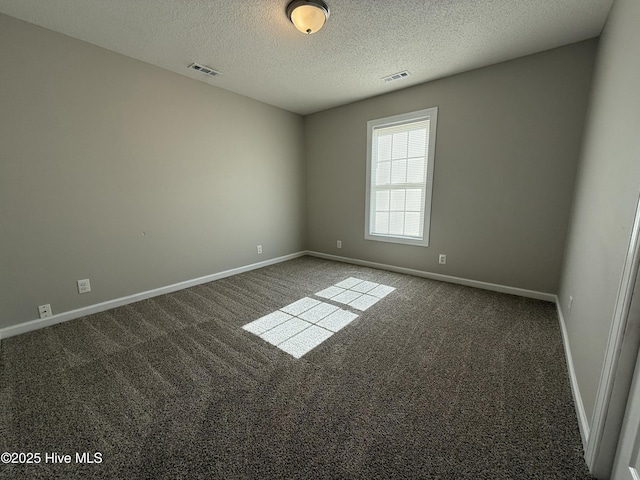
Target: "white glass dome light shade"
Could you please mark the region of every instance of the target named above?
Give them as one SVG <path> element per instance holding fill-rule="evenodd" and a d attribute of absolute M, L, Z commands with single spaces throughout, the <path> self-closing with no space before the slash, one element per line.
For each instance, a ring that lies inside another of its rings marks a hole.
<path fill-rule="evenodd" d="M 312 1 L 292 1 L 287 8 L 287 13 L 289 18 L 296 28 L 303 33 L 308 34 L 315 33 L 323 27 L 329 15 L 329 11 L 328 7 L 324 2 Z"/>

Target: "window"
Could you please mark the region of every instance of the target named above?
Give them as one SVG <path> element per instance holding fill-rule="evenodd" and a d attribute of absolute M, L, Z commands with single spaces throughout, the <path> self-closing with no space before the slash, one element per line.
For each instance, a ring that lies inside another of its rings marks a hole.
<path fill-rule="evenodd" d="M 365 239 L 414 245 L 428 246 L 437 116 L 437 107 L 367 122 L 368 123 L 366 221 L 365 222 Z"/>

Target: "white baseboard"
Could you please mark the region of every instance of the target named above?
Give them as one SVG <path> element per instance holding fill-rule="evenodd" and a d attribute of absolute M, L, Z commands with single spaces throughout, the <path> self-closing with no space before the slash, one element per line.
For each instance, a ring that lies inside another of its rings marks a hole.
<path fill-rule="evenodd" d="M 320 258 L 396 272 L 436 280 L 531 298 L 552 302 L 556 304 L 565 352 L 571 387 L 577 415 L 580 432 L 584 448 L 587 446 L 589 435 L 589 425 L 576 377 L 564 319 L 557 296 L 553 294 L 517 288 L 412 269 L 345 257 L 338 256 L 312 251 L 299 252 L 201 277 L 116 299 L 61 313 L 45 319 L 36 319 L 0 329 L 0 340 L 85 316 L 161 295 L 257 269 L 308 255 Z"/>
<path fill-rule="evenodd" d="M 408 274 L 425 278 L 437 280 L 505 293 L 536 299 L 548 301 L 556 304 L 570 382 L 581 437 L 584 451 L 586 450 L 589 436 L 589 422 L 584 407 L 575 371 L 567 332 L 563 315 L 559 303 L 558 297 L 554 294 L 534 291 L 484 282 L 466 279 L 400 267 L 316 252 L 308 251 L 308 255 L 331 260 Z"/>
<path fill-rule="evenodd" d="M 439 274 L 418 270 L 373 262 L 345 257 L 338 256 L 312 251 L 305 252 L 311 256 L 347 263 L 407 274 L 424 278 L 462 285 L 530 298 L 556 303 L 556 295 L 554 294 L 524 289 L 457 277 Z"/>
<path fill-rule="evenodd" d="M 554 294 L 523 289 L 496 284 L 433 273 L 351 258 L 338 256 L 311 251 L 306 251 L 308 255 L 325 259 L 386 270 L 436 280 L 468 286 L 520 296 L 552 302 L 556 304 L 561 331 L 571 388 L 574 401 L 579 428 L 584 450 L 587 446 L 589 435 L 589 424 L 575 373 L 572 356 L 564 319 L 557 296 Z"/>
<path fill-rule="evenodd" d="M 436 280 L 531 298 L 552 302 L 556 304 L 563 341 L 571 388 L 575 405 L 579 428 L 584 448 L 588 445 L 589 433 L 589 423 L 584 408 L 575 372 L 564 319 L 557 296 L 553 294 L 523 289 L 417 270 L 312 251 L 303 251 L 236 268 L 151 290 L 61 313 L 45 319 L 36 319 L 0 329 L 0 340 L 85 316 L 161 295 L 264 267 L 308 255 L 320 258 L 396 272 Z"/>
<path fill-rule="evenodd" d="M 235 275 L 282 262 L 304 256 L 308 252 L 303 251 L 240 267 L 182 282 L 135 294 L 107 301 L 54 315 L 44 319 L 36 319 L 0 329 L 0 340 L 78 318 L 150 298 Z"/>
<path fill-rule="evenodd" d="M 589 422 L 585 411 L 575 371 L 567 332 L 565 322 L 558 298 L 556 297 L 556 304 L 563 342 L 570 383 L 574 401 L 578 422 L 580 432 L 583 445 L 583 450 L 586 451 L 590 432 Z"/>
<path fill-rule="evenodd" d="M 194 286 L 278 263 L 307 255 L 336 261 L 381 269 L 441 281 L 531 298 L 538 299 L 555 303 L 557 299 L 554 294 L 540 292 L 451 276 L 351 258 L 338 256 L 312 251 L 302 251 L 296 253 L 221 272 L 155 289 L 61 313 L 45 319 L 36 319 L 0 329 L 0 339 L 6 338 L 103 311 Z"/>

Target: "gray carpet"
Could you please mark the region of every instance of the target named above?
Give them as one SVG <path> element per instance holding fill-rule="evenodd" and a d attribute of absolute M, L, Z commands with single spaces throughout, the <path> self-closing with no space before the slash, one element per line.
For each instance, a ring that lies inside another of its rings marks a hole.
<path fill-rule="evenodd" d="M 0 465 L 0 478 L 302 479 L 590 479 L 584 461 L 554 304 L 356 266 L 305 257 L 100 313 L 1 341 L 0 451 L 41 452 L 42 462 L 36 465 Z M 298 360 L 241 328 L 244 324 L 352 276 L 392 286 L 397 289 L 339 332 Z M 44 464 L 44 453 L 101 452 L 102 464 Z"/>

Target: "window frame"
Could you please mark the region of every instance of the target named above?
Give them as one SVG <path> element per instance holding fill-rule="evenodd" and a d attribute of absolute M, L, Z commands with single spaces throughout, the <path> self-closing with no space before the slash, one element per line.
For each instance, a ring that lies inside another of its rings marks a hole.
<path fill-rule="evenodd" d="M 435 152 L 438 106 L 402 114 L 367 121 L 367 146 L 366 169 L 366 200 L 365 223 L 365 239 L 369 240 L 427 247 L 429 243 L 433 186 L 433 179 Z M 429 142 L 427 152 L 427 162 L 424 205 L 424 215 L 422 239 L 391 234 L 371 233 L 372 216 L 376 213 L 371 211 L 372 203 L 372 194 L 375 190 L 372 176 L 375 172 L 372 167 L 373 139 L 374 130 L 386 127 L 393 127 L 423 120 L 429 118 Z"/>

